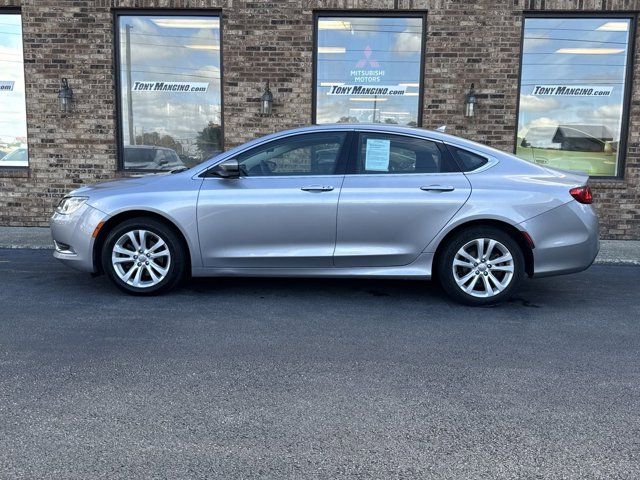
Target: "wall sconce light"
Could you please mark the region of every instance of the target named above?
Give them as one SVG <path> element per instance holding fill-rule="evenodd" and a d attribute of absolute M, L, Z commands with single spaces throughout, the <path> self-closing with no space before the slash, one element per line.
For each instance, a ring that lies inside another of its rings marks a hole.
<path fill-rule="evenodd" d="M 61 78 L 61 87 L 58 93 L 59 104 L 61 112 L 66 113 L 70 112 L 72 108 L 73 100 L 73 89 L 69 86 L 67 78 Z"/>
<path fill-rule="evenodd" d="M 269 87 L 269 82 L 267 82 L 265 86 L 265 90 L 261 98 L 261 102 L 260 111 L 261 115 L 271 115 L 272 111 L 273 99 L 273 95 Z"/>
<path fill-rule="evenodd" d="M 476 95 L 475 97 L 474 83 L 472 83 L 469 91 L 466 95 L 465 101 L 464 116 L 467 117 L 474 117 L 475 113 L 475 105 L 477 102 Z"/>

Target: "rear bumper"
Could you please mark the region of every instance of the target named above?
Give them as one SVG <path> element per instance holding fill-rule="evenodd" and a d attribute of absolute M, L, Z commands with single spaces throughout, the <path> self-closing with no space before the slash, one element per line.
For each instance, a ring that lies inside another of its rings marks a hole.
<path fill-rule="evenodd" d="M 535 244 L 533 251 L 534 261 L 534 277 L 541 277 L 579 272 L 589 267 L 594 261 L 599 250 L 598 227 L 598 220 L 593 208 L 589 205 L 580 204 L 576 200 L 568 203 L 521 223 L 519 227 L 530 234 Z"/>
<path fill-rule="evenodd" d="M 94 242 L 93 233 L 100 222 L 106 220 L 108 215 L 86 204 L 72 214 L 64 216 L 55 212 L 50 221 L 52 237 L 55 245 L 54 257 L 73 268 L 78 270 L 92 273 L 95 271 L 93 259 L 93 248 Z"/>

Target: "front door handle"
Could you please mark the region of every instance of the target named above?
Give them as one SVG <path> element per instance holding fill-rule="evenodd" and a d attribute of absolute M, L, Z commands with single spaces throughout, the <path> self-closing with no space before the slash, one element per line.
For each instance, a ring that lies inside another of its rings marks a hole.
<path fill-rule="evenodd" d="M 453 191 L 456 189 L 452 186 L 434 185 L 431 185 L 427 186 L 423 186 L 419 188 L 424 191 L 445 192 Z"/>
<path fill-rule="evenodd" d="M 333 186 L 313 185 L 309 185 L 311 186 L 307 186 L 301 187 L 301 190 L 311 192 L 322 192 L 335 190 Z"/>

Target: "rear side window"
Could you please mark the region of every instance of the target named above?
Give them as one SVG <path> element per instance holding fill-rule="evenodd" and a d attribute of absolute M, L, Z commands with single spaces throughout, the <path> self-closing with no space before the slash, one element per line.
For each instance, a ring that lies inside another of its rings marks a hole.
<path fill-rule="evenodd" d="M 438 173 L 459 171 L 444 148 L 439 147 L 437 143 L 424 139 L 396 135 L 371 133 L 360 134 L 358 153 L 357 173 L 369 174 L 390 173 L 399 174 Z"/>
<path fill-rule="evenodd" d="M 454 146 L 448 145 L 448 147 L 453 153 L 460 167 L 463 172 L 470 172 L 475 170 L 483 166 L 488 163 L 488 159 L 482 156 L 468 151 Z"/>

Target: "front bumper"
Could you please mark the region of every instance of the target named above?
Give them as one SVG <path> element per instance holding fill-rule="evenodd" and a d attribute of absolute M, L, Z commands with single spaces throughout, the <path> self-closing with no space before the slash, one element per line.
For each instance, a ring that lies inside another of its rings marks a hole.
<path fill-rule="evenodd" d="M 523 222 L 519 226 L 531 235 L 535 246 L 533 250 L 534 262 L 534 277 L 540 277 L 578 272 L 586 269 L 593 263 L 599 250 L 598 220 L 595 212 L 590 205 L 580 204 L 575 200 Z"/>
<path fill-rule="evenodd" d="M 60 260 L 75 269 L 91 273 L 95 272 L 93 257 L 93 250 L 94 242 L 93 233 L 100 222 L 106 221 L 108 215 L 89 205 L 85 204 L 72 214 L 64 215 L 55 212 L 50 221 L 52 238 L 55 246 L 54 257 Z"/>

